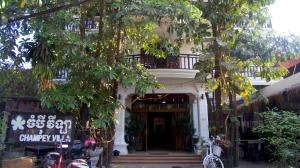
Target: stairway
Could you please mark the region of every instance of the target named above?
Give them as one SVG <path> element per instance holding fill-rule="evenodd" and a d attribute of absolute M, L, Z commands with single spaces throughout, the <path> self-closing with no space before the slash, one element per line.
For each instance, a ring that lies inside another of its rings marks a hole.
<path fill-rule="evenodd" d="M 151 164 L 156 165 L 160 164 L 177 165 L 200 165 L 202 164 L 202 160 L 200 156 L 194 154 L 188 153 L 182 153 L 162 152 L 148 152 L 146 153 L 138 153 L 126 155 L 123 155 L 115 157 L 114 158 L 112 162 L 115 165 L 139 164 Z"/>

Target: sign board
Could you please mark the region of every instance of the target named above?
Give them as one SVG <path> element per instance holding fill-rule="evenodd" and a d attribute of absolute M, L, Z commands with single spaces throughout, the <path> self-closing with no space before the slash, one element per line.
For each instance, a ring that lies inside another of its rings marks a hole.
<path fill-rule="evenodd" d="M 41 144 L 60 143 L 58 142 L 67 143 L 71 143 L 73 140 L 73 135 L 74 127 L 75 123 L 72 115 L 60 113 L 39 113 L 33 112 L 35 113 L 23 112 L 12 112 L 7 123 L 8 127 L 7 128 L 6 143 L 14 143 L 37 144 Z"/>

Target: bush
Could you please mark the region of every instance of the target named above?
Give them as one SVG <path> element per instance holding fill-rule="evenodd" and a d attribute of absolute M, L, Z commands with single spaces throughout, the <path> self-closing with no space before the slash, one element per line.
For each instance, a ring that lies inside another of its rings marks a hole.
<path fill-rule="evenodd" d="M 299 167 L 300 155 L 300 117 L 297 113 L 288 111 L 280 111 L 270 110 L 259 114 L 261 118 L 259 125 L 253 130 L 259 133 L 262 140 L 264 140 L 268 142 L 275 147 L 273 154 L 276 160 L 280 163 L 278 167 Z"/>

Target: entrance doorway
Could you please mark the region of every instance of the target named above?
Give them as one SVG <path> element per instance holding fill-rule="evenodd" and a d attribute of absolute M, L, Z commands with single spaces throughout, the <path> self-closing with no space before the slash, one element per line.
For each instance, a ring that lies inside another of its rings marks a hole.
<path fill-rule="evenodd" d="M 172 120 L 174 117 L 174 113 L 159 113 L 151 112 L 146 114 L 148 115 L 147 119 L 147 132 L 147 146 L 148 150 L 172 150 L 176 148 L 174 148 L 173 137 L 172 133 L 174 132 L 174 127 L 172 124 Z"/>
<path fill-rule="evenodd" d="M 140 99 L 136 96 L 132 96 L 132 113 L 136 116 L 137 120 L 138 128 L 142 128 L 135 138 L 137 143 L 136 146 L 138 146 L 138 150 L 171 150 L 182 151 L 188 149 L 193 130 L 189 107 L 189 96 L 185 94 L 149 94 Z"/>

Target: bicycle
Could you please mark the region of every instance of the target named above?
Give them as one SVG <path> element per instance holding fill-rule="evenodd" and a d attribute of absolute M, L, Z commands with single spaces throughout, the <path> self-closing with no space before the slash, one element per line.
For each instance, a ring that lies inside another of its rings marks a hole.
<path fill-rule="evenodd" d="M 224 168 L 224 165 L 221 159 L 220 158 L 222 149 L 221 147 L 217 145 L 213 145 L 214 141 L 213 137 L 211 141 L 210 139 L 208 142 L 209 148 L 208 147 L 207 152 L 205 158 L 203 160 L 203 164 L 204 168 Z"/>

